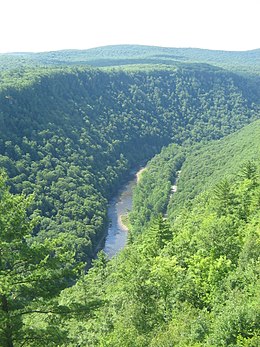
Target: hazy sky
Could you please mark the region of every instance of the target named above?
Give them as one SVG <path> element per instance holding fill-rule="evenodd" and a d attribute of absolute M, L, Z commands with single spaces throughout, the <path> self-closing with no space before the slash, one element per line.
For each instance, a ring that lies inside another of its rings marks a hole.
<path fill-rule="evenodd" d="M 260 0 L 0 0 L 0 52 L 33 51 L 46 51 L 64 49 L 85 49 L 99 46 L 115 44 L 140 44 L 170 47 L 194 47 L 227 50 L 244 50 L 260 48 Z"/>

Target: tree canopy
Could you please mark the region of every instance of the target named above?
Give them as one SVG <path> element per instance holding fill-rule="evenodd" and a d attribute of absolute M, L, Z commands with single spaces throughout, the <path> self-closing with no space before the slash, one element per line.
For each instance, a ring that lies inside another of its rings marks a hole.
<path fill-rule="evenodd" d="M 63 241 L 60 237 L 53 240 L 45 239 L 43 243 L 37 242 L 32 234 L 33 228 L 37 220 L 28 218 L 27 211 L 32 202 L 32 196 L 12 195 L 6 186 L 4 176 L 0 176 L 0 300 L 0 339 L 2 347 L 23 346 L 34 346 L 34 340 L 38 341 L 36 346 L 55 345 L 55 341 L 59 341 L 58 329 L 52 327 L 52 320 L 50 316 L 54 313 L 58 314 L 62 311 L 55 300 L 58 293 L 70 284 L 80 267 L 73 260 L 73 253 L 63 246 Z M 34 329 L 31 323 L 35 319 L 42 324 Z"/>
<path fill-rule="evenodd" d="M 38 54 L 0 55 L 0 221 L 0 343 L 3 347 L 44 346 L 125 346 L 254 347 L 259 345 L 259 223 L 260 219 L 259 142 L 259 51 L 243 52 L 214 52 L 199 50 L 180 50 L 130 46 L 119 46 L 85 52 L 66 51 Z M 97 248 L 106 233 L 108 201 L 128 178 L 132 169 L 151 159 L 134 193 L 128 243 L 124 250 L 110 261 L 103 252 L 97 254 Z M 87 64 L 106 67 L 93 68 Z"/>

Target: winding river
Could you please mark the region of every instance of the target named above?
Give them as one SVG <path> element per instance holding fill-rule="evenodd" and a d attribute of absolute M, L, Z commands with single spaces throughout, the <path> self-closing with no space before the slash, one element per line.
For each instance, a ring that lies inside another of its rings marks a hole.
<path fill-rule="evenodd" d="M 109 204 L 108 211 L 109 224 L 107 236 L 105 240 L 105 244 L 103 250 L 108 255 L 108 259 L 112 257 L 120 251 L 125 245 L 127 241 L 127 234 L 128 228 L 121 222 L 121 217 L 126 214 L 130 211 L 132 207 L 132 203 L 133 189 L 136 185 L 141 173 L 145 169 L 141 168 L 129 182 L 123 186 L 118 195 L 111 200 Z"/>

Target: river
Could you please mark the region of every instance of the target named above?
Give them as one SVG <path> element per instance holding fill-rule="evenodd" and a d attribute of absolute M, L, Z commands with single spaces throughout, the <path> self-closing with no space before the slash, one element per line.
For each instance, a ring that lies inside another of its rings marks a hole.
<path fill-rule="evenodd" d="M 126 214 L 130 211 L 132 207 L 132 203 L 133 189 L 136 185 L 141 173 L 144 169 L 140 169 L 135 175 L 128 183 L 124 185 L 120 191 L 117 196 L 112 199 L 109 204 L 108 211 L 109 225 L 106 239 L 105 240 L 105 244 L 103 250 L 108 255 L 108 259 L 112 257 L 120 251 L 126 245 L 127 239 L 127 227 L 122 224 L 121 217 Z"/>

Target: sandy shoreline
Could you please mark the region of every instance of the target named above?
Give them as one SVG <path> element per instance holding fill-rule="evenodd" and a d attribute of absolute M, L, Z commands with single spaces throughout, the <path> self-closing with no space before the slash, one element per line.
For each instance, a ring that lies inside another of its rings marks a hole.
<path fill-rule="evenodd" d="M 122 217 L 123 217 L 127 214 L 123 214 L 123 215 L 118 216 L 118 224 L 122 230 L 126 231 L 127 233 L 129 230 L 125 224 L 124 225 L 122 221 Z"/>
<path fill-rule="evenodd" d="M 127 215 L 128 214 L 123 214 L 118 216 L 118 224 L 122 230 L 126 231 L 127 233 L 129 230 L 129 228 L 123 223 L 122 218 L 123 217 Z M 138 183 L 140 181 L 142 173 L 146 170 L 146 168 L 142 168 L 135 174 L 136 178 L 136 182 Z"/>
<path fill-rule="evenodd" d="M 146 167 L 141 169 L 136 173 L 137 181 L 137 183 L 140 181 L 142 173 L 147 169 Z"/>

